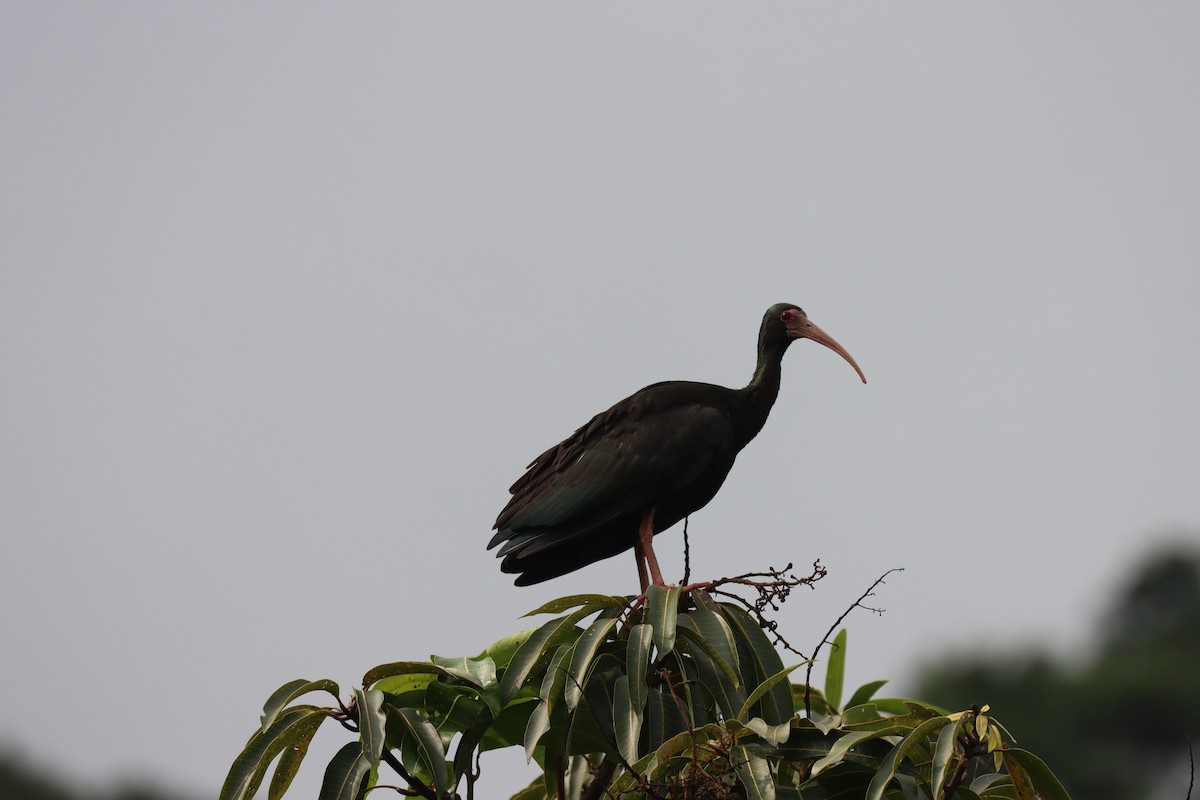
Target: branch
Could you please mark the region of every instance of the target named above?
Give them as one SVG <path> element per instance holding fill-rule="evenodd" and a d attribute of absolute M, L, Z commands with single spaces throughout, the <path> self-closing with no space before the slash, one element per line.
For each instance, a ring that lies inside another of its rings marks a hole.
<path fill-rule="evenodd" d="M 806 717 L 811 717 L 810 699 L 811 695 L 811 675 L 819 652 L 822 646 L 830 643 L 829 638 L 851 612 L 858 607 L 881 615 L 883 610 L 862 605 L 863 601 L 869 597 L 873 596 L 874 590 L 883 583 L 888 576 L 894 572 L 901 572 L 904 568 L 892 568 L 879 577 L 856 601 L 841 614 L 825 634 L 822 640 L 816 647 L 806 669 L 804 704 Z"/>
<path fill-rule="evenodd" d="M 434 791 L 426 785 L 407 772 L 402 763 L 385 747 L 381 754 L 381 759 L 394 769 L 411 787 L 413 791 L 408 791 L 397 789 L 400 793 L 412 796 L 420 796 L 430 800 L 439 800 Z"/>
<path fill-rule="evenodd" d="M 710 594 L 719 595 L 737 601 L 753 615 L 761 628 L 773 637 L 774 642 L 804 659 L 805 655 L 791 645 L 778 631 L 778 623 L 765 615 L 766 610 L 778 611 L 781 604 L 786 601 L 792 590 L 799 586 L 813 587 L 816 582 L 826 576 L 827 570 L 817 561 L 813 562 L 812 571 L 808 577 L 800 578 L 790 572 L 793 566 L 790 562 L 783 569 L 770 568 L 765 572 L 751 572 L 730 578 L 722 578 L 712 582 L 706 589 Z M 729 585 L 749 587 L 758 595 L 753 602 L 737 594 L 718 588 Z"/>

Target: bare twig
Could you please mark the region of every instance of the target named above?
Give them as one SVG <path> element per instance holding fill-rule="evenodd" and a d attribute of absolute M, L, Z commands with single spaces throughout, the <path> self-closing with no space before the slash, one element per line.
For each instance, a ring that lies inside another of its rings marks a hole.
<path fill-rule="evenodd" d="M 1185 739 L 1187 740 L 1189 757 L 1190 777 L 1188 791 L 1185 800 L 1191 800 L 1195 779 L 1195 770 L 1194 755 L 1190 735 L 1185 735 Z"/>
<path fill-rule="evenodd" d="M 882 575 L 850 606 L 837 618 L 825 634 L 822 640 L 814 649 L 812 657 L 808 664 L 806 671 L 804 700 L 805 716 L 811 717 L 810 699 L 811 695 L 811 676 L 819 652 L 822 646 L 830 643 L 830 638 L 848 615 L 856 608 L 862 608 L 878 614 L 884 610 L 863 605 L 863 601 L 872 596 L 876 588 L 885 582 L 886 578 L 894 572 L 901 572 L 904 568 L 891 568 Z"/>
<path fill-rule="evenodd" d="M 685 516 L 684 521 L 683 535 L 684 541 L 684 572 L 681 586 L 691 584 L 690 577 L 691 572 L 690 561 L 690 546 L 688 534 L 688 526 L 690 517 Z"/>
<path fill-rule="evenodd" d="M 813 587 L 816 582 L 827 575 L 827 571 L 818 561 L 814 561 L 809 576 L 801 578 L 792 573 L 793 564 L 789 563 L 782 569 L 770 568 L 765 572 L 751 572 L 730 578 L 722 578 L 715 581 L 705 590 L 711 594 L 720 595 L 738 602 L 755 617 L 756 621 L 773 639 L 775 643 L 803 658 L 804 654 L 791 645 L 778 631 L 778 623 L 765 615 L 767 610 L 778 611 L 781 604 L 786 601 L 792 590 L 799 586 Z M 730 585 L 750 588 L 757 594 L 752 602 L 738 594 L 721 588 Z"/>

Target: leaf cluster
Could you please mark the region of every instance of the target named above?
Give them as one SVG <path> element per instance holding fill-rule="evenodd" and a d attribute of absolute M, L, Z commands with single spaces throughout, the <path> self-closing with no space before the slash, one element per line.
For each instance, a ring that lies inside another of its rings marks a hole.
<path fill-rule="evenodd" d="M 355 800 L 370 791 L 395 791 L 436 800 L 475 795 L 481 751 L 519 747 L 544 773 L 512 800 L 687 798 L 898 798 L 1054 800 L 1068 797 L 1047 767 L 1033 754 L 1015 747 L 1003 727 L 979 707 L 951 714 L 911 699 L 874 699 L 884 680 L 862 686 L 842 705 L 846 631 L 834 638 L 823 690 L 789 681 L 791 673 L 806 662 L 786 668 L 761 622 L 736 603 L 718 602 L 707 592 L 651 586 L 644 607 L 618 596 L 580 595 L 555 600 L 530 613 L 558 615 L 538 626 L 498 641 L 473 658 L 443 658 L 387 664 L 371 669 L 345 705 L 333 681 L 292 681 L 268 698 L 259 726 L 233 764 L 219 800 L 246 800 L 258 791 L 274 763 L 268 798 L 283 798 L 318 726 L 332 718 L 357 734 L 328 763 L 319 800 Z M 316 706 L 296 702 L 315 690 L 333 695 L 336 705 Z M 387 764 L 405 784 L 392 787 L 380 781 L 380 767 Z"/>

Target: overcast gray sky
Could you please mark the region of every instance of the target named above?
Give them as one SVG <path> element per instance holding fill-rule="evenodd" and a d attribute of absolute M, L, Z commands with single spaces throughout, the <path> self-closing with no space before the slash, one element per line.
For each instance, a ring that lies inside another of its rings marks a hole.
<path fill-rule="evenodd" d="M 1195 536 L 1200 524 L 1200 336 L 1195 314 L 1200 287 L 1200 5 L 1188 2 L 640 4 L 8 3 L 0 11 L 0 613 L 1 739 L 88 780 L 141 771 L 199 791 L 215 791 L 270 691 L 292 677 L 333 677 L 349 688 L 369 666 L 391 660 L 477 653 L 490 640 L 529 626 L 517 616 L 556 595 L 636 589 L 632 555 L 529 589 L 514 589 L 484 547 L 509 485 L 532 457 L 608 405 L 651 381 L 680 377 L 742 386 L 752 373 L 755 328 L 768 304 L 795 301 L 854 354 L 871 382 L 864 387 L 838 356 L 806 342 L 789 352 L 777 408 L 714 502 L 691 520 L 694 574 L 703 578 L 819 558 L 831 571 L 817 592 L 797 594 L 780 615 L 783 632 L 806 647 L 884 569 L 902 566 L 875 599 L 888 613 L 850 618 L 849 681 L 910 677 L 917 656 L 1010 639 L 1087 646 L 1087 624 L 1128 562 L 1161 535 Z M 680 575 L 681 535 L 657 540 L 668 574 Z M 496 795 L 524 778 L 497 766 Z"/>

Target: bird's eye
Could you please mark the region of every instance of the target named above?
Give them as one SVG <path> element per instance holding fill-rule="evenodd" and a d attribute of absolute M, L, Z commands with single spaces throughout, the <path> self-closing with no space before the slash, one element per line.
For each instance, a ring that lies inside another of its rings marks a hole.
<path fill-rule="evenodd" d="M 798 319 L 798 313 L 796 309 L 787 309 L 780 314 L 781 321 L 789 325 L 796 322 Z"/>

